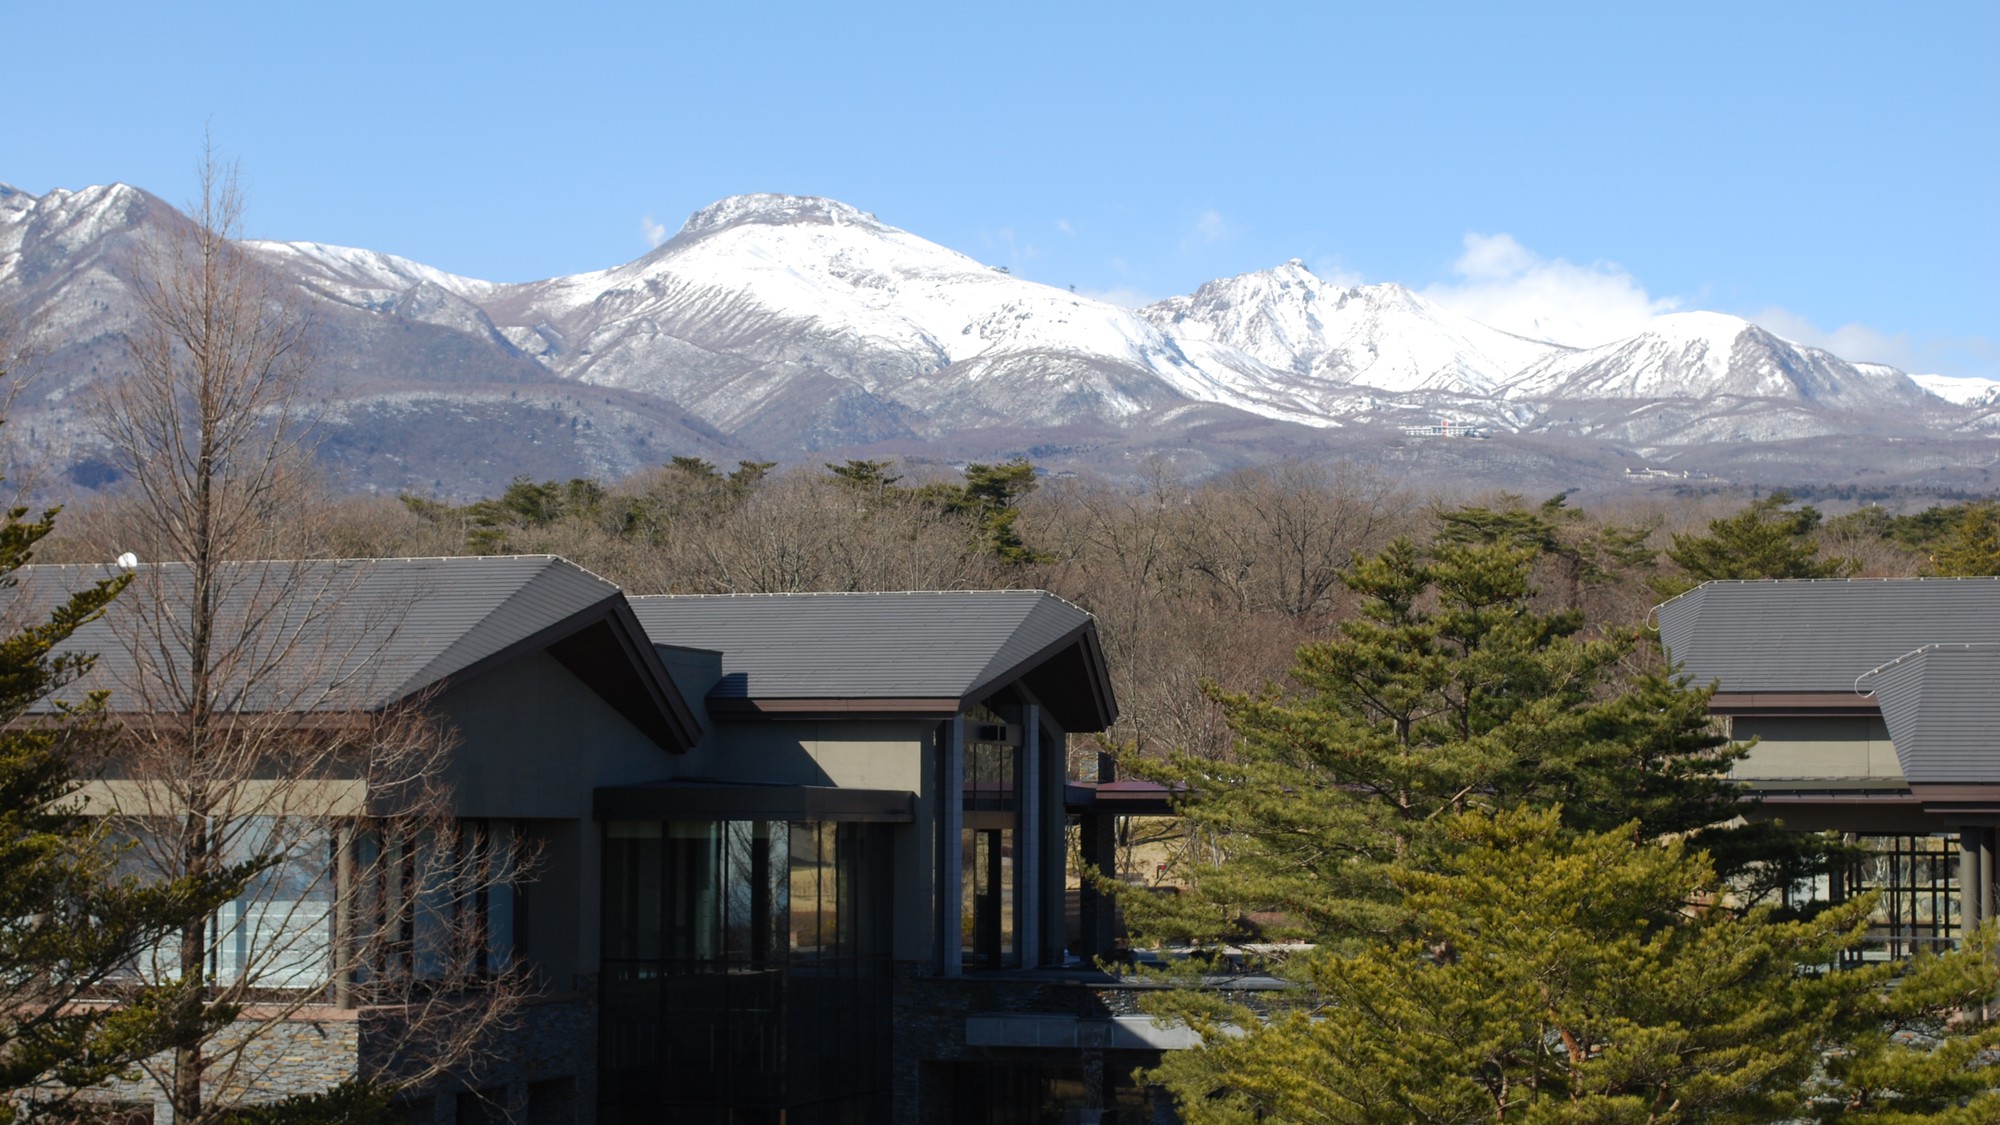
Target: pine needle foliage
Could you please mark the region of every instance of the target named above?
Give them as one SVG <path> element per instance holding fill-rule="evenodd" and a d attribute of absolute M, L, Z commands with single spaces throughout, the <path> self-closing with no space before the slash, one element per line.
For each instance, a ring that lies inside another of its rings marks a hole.
<path fill-rule="evenodd" d="M 1821 522 L 1821 514 L 1809 504 L 1791 509 L 1792 496 L 1776 491 L 1732 516 L 1711 520 L 1705 535 L 1675 534 L 1666 554 L 1682 573 L 1655 579 L 1654 588 L 1662 597 L 1672 597 L 1710 580 L 1755 579 L 1812 579 L 1845 577 L 1858 571 L 1858 561 L 1848 558 L 1821 559 L 1813 534 Z"/>
<path fill-rule="evenodd" d="M 1949 577 L 2000 576 L 2000 508 L 1988 502 L 1967 505 L 1937 542 L 1929 557 L 1927 570 L 1931 575 Z"/>
<path fill-rule="evenodd" d="M 1707 695 L 1660 671 L 1632 673 L 1625 659 L 1639 642 L 1635 632 L 1589 632 L 1580 611 L 1538 609 L 1532 577 L 1541 549 L 1508 542 L 1441 542 L 1426 550 L 1405 539 L 1352 566 L 1344 581 L 1359 603 L 1336 637 L 1298 649 L 1290 690 L 1219 696 L 1241 741 L 1232 763 L 1183 756 L 1146 771 L 1191 793 L 1183 811 L 1196 836 L 1217 846 L 1192 850 L 1185 894 L 1127 902 L 1128 916 L 1155 938 L 1200 942 L 1246 938 L 1243 918 L 1257 917 L 1264 936 L 1323 942 L 1378 938 L 1402 924 L 1404 907 L 1392 871 L 1429 866 L 1450 849 L 1443 834 L 1452 815 L 1472 809 L 1561 806 L 1568 827 L 1596 831 L 1633 821 L 1647 834 L 1714 834 L 1741 809 L 1741 791 L 1721 775 L 1741 751 L 1715 732 L 1706 712 Z"/>
<path fill-rule="evenodd" d="M 1887 989 L 1894 967 L 1821 973 L 1861 936 L 1872 901 L 1856 900 L 1807 921 L 1777 921 L 1768 908 L 1740 914 L 1714 905 L 1727 889 L 1705 857 L 1681 841 L 1657 842 L 1632 825 L 1586 834 L 1566 829 L 1559 809 L 1453 813 L 1437 863 L 1428 870 L 1398 866 L 1388 877 L 1408 905 L 1408 926 L 1393 939 L 1346 952 L 1321 948 L 1294 960 L 1307 1001 L 1265 1022 L 1244 1009 L 1213 1005 L 1185 1010 L 1207 1047 L 1171 1055 L 1153 1075 L 1178 1095 L 1188 1125 L 1309 1122 L 1348 1125 L 1497 1122 L 1544 1123 L 1954 1122 L 1994 1120 L 1991 1028 L 1951 1024 L 1993 993 L 1991 935 L 1963 951 L 1919 960 Z"/>

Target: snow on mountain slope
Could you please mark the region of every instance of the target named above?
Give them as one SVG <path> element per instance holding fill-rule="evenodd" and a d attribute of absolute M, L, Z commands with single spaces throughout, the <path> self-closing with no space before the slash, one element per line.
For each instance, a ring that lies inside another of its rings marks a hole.
<path fill-rule="evenodd" d="M 408 259 L 376 251 L 311 242 L 290 242 L 248 239 L 240 245 L 298 279 L 304 285 L 338 301 L 360 307 L 378 307 L 383 294 L 399 294 L 425 283 L 468 301 L 478 302 L 502 287 L 494 283 L 459 276 Z"/>
<path fill-rule="evenodd" d="M 1243 356 L 1198 363 L 1147 319 L 1127 309 L 1010 276 L 833 200 L 752 194 L 733 197 L 696 212 L 676 237 L 639 260 L 613 269 L 509 288 L 485 304 L 509 338 L 523 344 L 526 332 L 556 342 L 543 360 L 569 378 L 671 393 L 718 424 L 755 411 L 797 378 L 830 376 L 853 391 L 912 410 L 1021 422 L 1049 420 L 1065 411 L 1104 420 L 1124 418 L 1178 399 L 1213 402 L 1309 424 L 1332 424 L 1278 374 Z M 746 363 L 759 370 L 694 402 L 690 379 L 724 366 L 739 370 Z M 1037 361 L 1042 366 L 1032 391 L 1013 393 L 999 381 L 1015 379 Z"/>
<path fill-rule="evenodd" d="M 1238 440 L 1293 455 L 1325 451 L 1330 437 L 1273 423 L 1351 427 L 1358 441 L 1443 417 L 1491 431 L 1590 437 L 1652 451 L 1816 436 L 2000 431 L 2000 393 L 1962 380 L 1915 383 L 1891 367 L 1847 363 L 1732 317 L 1700 313 L 1666 317 L 1635 338 L 1581 351 L 1511 335 L 1456 315 L 1397 285 L 1329 285 L 1297 262 L 1208 283 L 1193 293 L 1135 311 L 1015 277 L 830 199 L 747 194 L 695 211 L 677 237 L 635 261 L 590 273 L 520 284 L 482 282 L 374 251 L 312 243 L 248 242 L 245 249 L 319 299 L 320 359 L 347 466 L 375 485 L 482 490 L 511 464 L 607 473 L 684 450 L 790 459 L 823 450 L 1108 449 Z M 0 319 L 28 326 L 14 341 L 40 355 L 45 374 L 13 419 L 55 455 L 84 440 L 65 404 L 73 385 L 118 373 L 140 312 L 134 266 L 187 221 L 161 201 L 123 184 L 35 196 L 0 185 Z"/>
<path fill-rule="evenodd" d="M 139 229 L 156 206 L 164 214 L 172 211 L 147 194 L 121 183 L 72 191 L 58 189 L 39 197 L 8 187 L 0 198 L 0 286 L 32 287 L 43 281 L 64 279 L 114 248 L 116 233 Z"/>
<path fill-rule="evenodd" d="M 1964 406 L 1989 406 L 2000 405 L 2000 381 L 1975 377 L 1956 377 L 1930 374 L 1932 375 L 1909 375 L 1909 379 L 1931 394 L 1953 404 Z M 1855 364 L 1864 371 L 1874 368 L 1894 371 L 1881 365 Z"/>
<path fill-rule="evenodd" d="M 1366 387 L 1394 394 L 1437 392 L 1488 395 L 1528 364 L 1565 349 L 1496 330 L 1449 311 L 1397 284 L 1342 287 L 1322 281 L 1295 259 L 1275 268 L 1208 282 L 1189 296 L 1171 298 L 1142 310 L 1154 324 L 1184 341 L 1199 340 L 1228 345 L 1316 389 Z"/>
<path fill-rule="evenodd" d="M 1552 355 L 1527 367 L 1502 390 L 1510 398 L 1540 398 L 1560 401 L 1705 399 L 1723 396 L 1798 402 L 1824 408 L 1857 409 L 1887 406 L 1916 407 L 1926 395 L 1902 373 L 1878 366 L 1865 370 L 1823 351 L 1794 344 L 1740 318 L 1717 313 L 1693 312 L 1658 317 L 1647 331 L 1630 338 L 1592 348 Z"/>

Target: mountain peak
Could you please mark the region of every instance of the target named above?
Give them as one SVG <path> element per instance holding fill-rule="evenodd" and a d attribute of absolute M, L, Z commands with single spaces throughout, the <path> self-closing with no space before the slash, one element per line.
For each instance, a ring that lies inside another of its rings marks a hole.
<path fill-rule="evenodd" d="M 1679 344 L 1704 344 L 1711 350 L 1726 354 L 1744 332 L 1756 326 L 1741 317 L 1716 312 L 1690 311 L 1662 315 L 1655 318 L 1647 326 L 1643 334 L 1661 337 Z"/>
<path fill-rule="evenodd" d="M 752 193 L 727 197 L 694 212 L 679 232 L 684 236 L 707 234 L 734 226 L 749 224 L 776 225 L 814 224 L 839 226 L 852 225 L 880 228 L 882 224 L 873 215 L 841 202 L 823 197 L 799 196 L 771 193 Z"/>

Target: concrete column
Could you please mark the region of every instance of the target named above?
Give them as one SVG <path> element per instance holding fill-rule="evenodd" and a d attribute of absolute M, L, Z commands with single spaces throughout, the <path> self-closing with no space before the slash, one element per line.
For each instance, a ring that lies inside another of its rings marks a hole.
<path fill-rule="evenodd" d="M 343 821 L 335 831 L 334 904 L 334 946 L 332 954 L 333 1002 L 339 1008 L 345 1009 L 354 1007 L 354 990 L 356 933 L 354 916 L 360 889 L 356 884 L 355 841 L 354 822 Z"/>
<path fill-rule="evenodd" d="M 964 716 L 958 714 L 950 720 L 943 739 L 939 797 L 941 833 L 938 916 L 938 973 L 953 978 L 962 974 L 963 874 Z"/>
<path fill-rule="evenodd" d="M 1045 801 L 1038 705 L 1027 705 L 1022 708 L 1023 744 L 1020 751 L 1022 766 L 1016 797 L 1021 804 L 1020 832 L 1017 841 L 1016 899 L 1021 905 L 1019 943 L 1023 969 L 1039 966 L 1044 940 L 1042 929 L 1042 883 L 1044 864 L 1043 805 Z"/>
<path fill-rule="evenodd" d="M 1114 906 L 1112 898 L 1086 881 L 1081 888 L 1079 906 L 1079 948 L 1076 952 L 1086 961 L 1112 953 L 1116 940 Z M 1093 808 L 1080 817 L 1081 852 L 1084 862 L 1109 877 L 1115 877 L 1115 817 L 1107 812 Z"/>
<path fill-rule="evenodd" d="M 1989 826 L 1977 829 L 1979 843 L 1978 850 L 1979 867 L 1978 884 L 1980 891 L 1980 917 L 1982 922 L 1995 917 L 1995 850 L 1994 845 L 1995 829 Z"/>
<path fill-rule="evenodd" d="M 1981 923 L 1984 900 L 1978 889 L 1980 873 L 1978 830 L 1969 827 L 1959 830 L 1960 851 L 1958 881 L 1961 936 L 1967 936 Z"/>

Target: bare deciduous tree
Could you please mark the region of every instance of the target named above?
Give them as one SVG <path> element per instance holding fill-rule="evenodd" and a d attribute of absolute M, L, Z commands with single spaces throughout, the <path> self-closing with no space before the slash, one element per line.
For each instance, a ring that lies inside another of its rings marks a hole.
<path fill-rule="evenodd" d="M 392 1040 L 373 1049 L 387 1069 L 365 1076 L 392 1086 L 423 1082 L 470 1061 L 495 1028 L 508 1020 L 525 991 L 476 905 L 517 877 L 522 860 L 501 830 L 457 823 L 443 778 L 452 740 L 419 698 L 399 698 L 378 679 L 409 607 L 358 597 L 370 564 L 293 561 L 316 539 L 309 450 L 298 408 L 310 369 L 311 316 L 298 291 L 276 280 L 236 243 L 242 209 L 235 172 L 206 152 L 190 227 L 154 250 L 138 278 L 147 321 L 132 343 L 130 371 L 103 386 L 97 416 L 125 478 L 107 526 L 121 528 L 143 559 L 115 623 L 124 644 L 109 678 L 123 737 L 101 794 L 142 867 L 160 877 L 196 876 L 229 863 L 254 862 L 264 872 L 225 910 L 187 925 L 138 967 L 150 979 L 203 979 L 186 1015 L 237 1013 L 219 1032 L 144 1064 L 183 1123 L 211 1121 L 256 1094 L 287 1022 L 313 1004 L 378 1005 L 393 1011 L 370 1024 Z"/>

